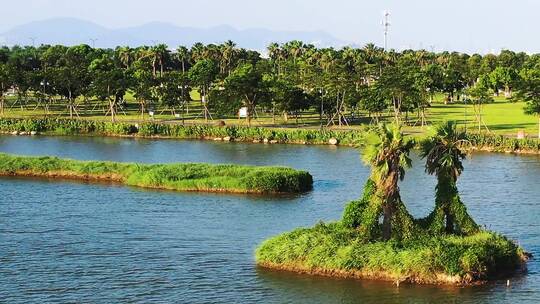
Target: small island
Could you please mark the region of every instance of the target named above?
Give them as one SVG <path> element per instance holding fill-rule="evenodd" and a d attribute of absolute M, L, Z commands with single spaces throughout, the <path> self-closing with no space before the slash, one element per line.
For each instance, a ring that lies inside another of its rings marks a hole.
<path fill-rule="evenodd" d="M 40 157 L 17 156 L 0 153 L 0 176 L 16 176 L 53 178 L 92 181 L 116 182 L 131 186 L 180 191 L 189 191 L 268 194 L 273 193 L 298 193 L 312 190 L 313 178 L 308 172 L 285 167 L 267 167 L 226 164 L 219 165 L 196 163 L 151 164 L 125 163 L 102 161 L 82 161 L 45 156 Z"/>
<path fill-rule="evenodd" d="M 455 123 L 447 122 L 436 128 L 434 134 L 419 143 L 422 157 L 426 159 L 425 169 L 428 174 L 434 174 L 437 178 L 433 211 L 425 218 L 415 220 L 400 197 L 398 182 L 404 179 L 406 169 L 412 165 L 408 154 L 415 144 L 412 140 L 404 138 L 400 128 L 395 126 L 381 125 L 374 128 L 366 140 L 366 146 L 363 152 L 363 159 L 372 169 L 361 199 L 348 203 L 341 221 L 330 223 L 319 223 L 311 228 L 302 228 L 265 240 L 256 251 L 256 261 L 260 267 L 319 275 L 392 281 L 398 284 L 402 282 L 426 284 L 471 285 L 510 275 L 525 268 L 529 255 L 515 243 L 504 236 L 481 228 L 468 214 L 465 204 L 461 201 L 457 187 L 457 180 L 463 169 L 462 160 L 467 156 L 463 151 L 467 146 L 466 135 L 457 130 Z"/>

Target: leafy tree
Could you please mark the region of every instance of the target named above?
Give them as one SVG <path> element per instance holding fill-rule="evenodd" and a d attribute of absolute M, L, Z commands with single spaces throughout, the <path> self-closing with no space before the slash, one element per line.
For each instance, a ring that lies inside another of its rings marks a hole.
<path fill-rule="evenodd" d="M 310 104 L 310 96 L 303 91 L 302 89 L 283 80 L 268 80 L 267 78 L 266 83 L 269 88 L 268 92 L 271 96 L 275 110 L 282 112 L 286 122 L 288 113 L 294 113 L 298 119 L 298 112 L 309 108 Z"/>
<path fill-rule="evenodd" d="M 18 46 L 12 48 L 8 61 L 7 61 L 9 77 L 11 78 L 13 86 L 16 88 L 17 94 L 17 102 L 24 110 L 24 105 L 28 103 L 29 92 L 34 88 L 39 87 L 39 82 L 37 76 L 40 67 L 36 50 L 32 47 L 23 48 Z"/>
<path fill-rule="evenodd" d="M 186 75 L 182 74 L 182 72 L 174 71 L 173 72 L 169 72 L 159 79 L 160 84 L 157 89 L 160 100 L 162 105 L 164 105 L 170 109 L 172 114 L 176 114 L 176 108 L 183 107 L 186 101 L 190 100 L 189 93 L 189 88 L 183 87 L 186 83 L 185 79 Z"/>
<path fill-rule="evenodd" d="M 429 174 L 437 176 L 437 182 L 435 200 L 435 208 L 428 217 L 424 220 L 430 231 L 436 234 L 444 233 L 453 234 L 471 234 L 478 231 L 478 226 L 467 212 L 466 208 L 460 199 L 457 187 L 457 180 L 463 170 L 462 160 L 466 158 L 466 154 L 462 152 L 461 148 L 466 142 L 466 133 L 458 131 L 454 122 L 447 122 L 436 127 L 434 134 L 425 140 L 421 142 L 421 156 L 426 159 L 425 171 Z"/>
<path fill-rule="evenodd" d="M 91 81 L 91 77 L 88 71 L 88 67 L 92 57 L 92 51 L 90 47 L 85 45 L 81 45 L 68 48 L 62 47 L 54 47 L 47 50 L 44 55 L 47 61 L 50 66 L 46 69 L 45 77 L 41 80 L 49 82 L 51 87 L 53 87 L 56 93 L 66 98 L 70 118 L 78 114 L 76 99 L 80 96 L 88 92 L 89 86 Z"/>
<path fill-rule="evenodd" d="M 376 88 L 379 88 L 381 96 L 386 96 L 394 111 L 394 120 L 398 125 L 401 121 L 401 115 L 404 110 L 409 111 L 418 107 L 418 102 L 425 99 L 426 90 L 425 87 L 427 82 L 418 66 L 414 62 L 409 59 L 404 58 L 403 60 L 399 60 L 397 64 L 390 66 L 384 68 L 380 78 L 378 79 Z"/>
<path fill-rule="evenodd" d="M 444 89 L 444 85 L 443 81 L 444 77 L 444 72 L 443 68 L 439 65 L 433 63 L 426 66 L 422 69 L 426 78 L 427 76 L 426 89 L 428 90 L 430 103 L 431 103 L 436 92 L 442 92 Z"/>
<path fill-rule="evenodd" d="M 525 114 L 532 115 L 536 115 L 538 118 L 538 136 L 540 139 L 540 68 L 524 68 L 520 73 L 520 80 L 518 83 L 518 91 L 515 97 L 516 99 L 525 101 L 526 103 L 524 110 Z"/>
<path fill-rule="evenodd" d="M 205 120 L 207 120 L 208 112 L 206 103 L 209 103 L 209 97 L 210 89 L 213 83 L 216 79 L 219 71 L 217 65 L 213 60 L 207 59 L 203 59 L 196 62 L 194 66 L 189 70 L 188 75 L 189 79 L 191 83 L 199 88 L 199 92 L 201 96 L 201 101 L 204 108 L 204 112 Z"/>
<path fill-rule="evenodd" d="M 466 76 L 467 87 L 468 86 L 473 86 L 478 79 L 482 73 L 482 63 L 483 57 L 478 54 L 474 54 L 468 58 L 467 63 L 468 69 L 467 67 L 468 72 Z"/>
<path fill-rule="evenodd" d="M 455 100 L 456 93 L 459 101 L 459 92 L 465 87 L 467 80 L 467 73 L 468 75 L 467 67 L 468 57 L 462 54 L 456 53 L 457 52 L 449 53 L 445 52 L 439 56 L 439 63 L 443 69 L 442 92 L 446 93 L 447 97 L 445 103 L 449 101 L 452 102 Z"/>
<path fill-rule="evenodd" d="M 483 125 L 487 130 L 487 128 L 483 120 L 483 108 L 485 104 L 493 102 L 493 92 L 491 88 L 491 84 L 487 75 L 482 75 L 473 87 L 469 88 L 466 92 L 470 99 L 472 103 L 478 125 L 478 131 L 480 131 Z"/>
<path fill-rule="evenodd" d="M 263 70 L 261 65 L 254 65 L 250 63 L 246 63 L 241 65 L 231 72 L 229 76 L 224 79 L 223 86 L 223 94 L 237 100 L 241 101 L 242 105 L 247 108 L 247 113 L 246 120 L 249 126 L 250 125 L 256 106 L 267 98 L 269 93 L 267 83 L 263 78 Z"/>
<path fill-rule="evenodd" d="M 157 81 L 153 76 L 150 64 L 142 60 L 138 60 L 133 65 L 133 80 L 131 88 L 134 94 L 134 96 L 138 102 L 140 107 L 141 117 L 144 120 L 144 114 L 148 105 L 154 100 L 153 89 L 156 85 Z"/>
<path fill-rule="evenodd" d="M 111 121 L 115 123 L 118 104 L 123 102 L 124 95 L 131 85 L 132 76 L 129 70 L 122 69 L 110 56 L 105 54 L 100 58 L 93 60 L 89 68 L 93 76 L 92 89 L 93 94 L 98 97 L 109 102 L 109 108 L 108 112 L 111 116 Z"/>
<path fill-rule="evenodd" d="M 4 115 L 5 102 L 4 95 L 11 86 L 10 76 L 9 73 L 8 68 L 6 64 L 0 62 L 0 115 Z"/>
<path fill-rule="evenodd" d="M 499 90 L 503 89 L 506 97 L 511 97 L 512 88 L 512 84 L 516 81 L 517 73 L 512 68 L 499 66 L 494 69 L 489 75 L 489 79 L 494 90 L 497 95 L 499 94 Z"/>
<path fill-rule="evenodd" d="M 386 95 L 383 88 L 382 89 L 377 81 L 374 85 L 368 86 L 363 90 L 362 95 L 362 101 L 360 104 L 361 108 L 369 113 L 369 115 L 373 115 L 373 121 L 379 124 L 379 120 L 382 116 L 382 112 L 388 108 L 387 96 Z"/>

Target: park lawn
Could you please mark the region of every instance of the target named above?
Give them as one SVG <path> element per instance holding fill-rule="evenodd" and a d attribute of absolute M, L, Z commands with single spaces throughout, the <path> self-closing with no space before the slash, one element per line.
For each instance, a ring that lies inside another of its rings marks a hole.
<path fill-rule="evenodd" d="M 483 114 L 484 122 L 492 133 L 511 136 L 515 136 L 518 131 L 523 130 L 528 136 L 536 137 L 538 131 L 537 120 L 535 116 L 525 115 L 523 111 L 524 102 L 511 102 L 500 96 L 494 98 L 496 102 L 484 105 Z M 478 131 L 478 126 L 474 112 L 473 106 L 469 104 L 455 103 L 444 104 L 442 95 L 437 95 L 431 107 L 427 109 L 426 113 L 428 124 L 435 124 L 447 120 L 457 121 L 459 125 L 465 127 L 471 131 Z M 259 110 L 251 122 L 251 126 L 268 127 L 311 128 L 319 128 L 321 124 L 319 120 L 319 114 L 313 109 L 303 112 L 298 119 L 290 115 L 288 121 L 284 120 L 283 116 L 276 112 L 275 121 L 270 113 Z M 188 104 L 187 111 L 183 113 L 184 121 L 189 124 L 215 123 L 213 121 L 223 121 L 228 125 L 247 125 L 246 120 L 234 116 L 220 117 L 214 114 L 212 120 L 205 121 L 199 93 L 194 89 L 191 93 L 193 101 Z M 96 100 L 86 104 L 80 101 L 80 117 L 86 119 L 104 121 L 110 120 L 110 116 L 105 116 L 106 103 L 96 105 Z M 44 108 L 31 104 L 22 109 L 18 106 L 6 108 L 4 117 L 15 118 L 25 117 L 30 118 L 42 118 L 45 114 Z M 124 122 L 136 122 L 141 121 L 141 117 L 138 104 L 130 92 L 126 96 L 127 106 L 117 114 L 117 120 Z M 182 117 L 175 117 L 170 110 L 157 106 L 154 110 L 155 115 L 153 119 L 158 121 L 182 122 Z M 411 113 L 409 117 L 409 126 L 404 126 L 404 131 L 409 134 L 424 135 L 429 128 L 419 126 L 415 114 Z M 49 116 L 55 116 L 68 117 L 68 112 L 64 105 L 57 103 L 50 106 Z M 330 125 L 333 129 L 359 129 L 371 120 L 365 117 L 367 113 L 362 113 L 361 119 L 348 126 L 341 127 Z M 393 116 L 389 111 L 386 116 L 386 121 L 391 121 Z M 176 109 L 176 114 L 182 114 L 181 109 Z M 10 97 L 7 102 L 13 102 L 14 97 Z M 151 120 L 147 113 L 145 120 Z M 326 120 L 322 124 L 326 126 Z"/>
<path fill-rule="evenodd" d="M 484 122 L 492 133 L 507 135 L 515 135 L 519 130 L 523 130 L 529 135 L 537 135 L 537 117 L 524 114 L 523 108 L 525 104 L 524 102 L 511 102 L 499 99 L 493 103 L 485 105 L 483 111 L 483 116 Z M 444 120 L 452 120 L 456 121 L 462 126 L 467 125 L 467 129 L 473 131 L 478 130 L 478 126 L 472 105 L 458 104 L 451 104 L 445 105 L 442 103 L 434 103 L 428 113 L 428 119 L 434 122 L 440 122 Z"/>

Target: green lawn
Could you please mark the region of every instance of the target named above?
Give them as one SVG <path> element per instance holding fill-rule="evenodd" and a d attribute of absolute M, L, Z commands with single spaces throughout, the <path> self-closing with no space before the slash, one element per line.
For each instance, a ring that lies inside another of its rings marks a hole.
<path fill-rule="evenodd" d="M 483 115 L 484 121 L 490 131 L 494 133 L 515 136 L 519 130 L 524 130 L 528 136 L 536 137 L 538 132 L 537 117 L 523 114 L 524 102 L 511 102 L 502 97 L 496 97 L 495 102 L 484 106 Z M 472 105 L 460 103 L 443 104 L 442 95 L 438 95 L 426 113 L 428 124 L 438 123 L 444 120 L 454 120 L 469 130 L 477 130 L 478 126 Z M 314 110 L 303 112 L 298 118 L 291 115 L 287 121 L 280 115 L 276 115 L 273 120 L 271 113 L 263 111 L 259 109 L 257 115 L 252 122 L 253 126 L 281 127 L 319 128 L 321 124 L 318 113 Z M 41 107 L 36 107 L 36 103 L 31 103 L 22 108 L 18 105 L 12 106 L 13 98 L 9 98 L 4 117 L 30 117 L 37 118 L 45 116 L 45 110 Z M 105 115 L 107 104 L 94 101 L 85 103 L 80 100 L 79 113 L 81 118 L 96 120 L 110 120 Z M 182 114 L 187 124 L 200 124 L 205 122 L 198 92 L 194 91 L 191 93 L 193 100 Z M 126 97 L 127 103 L 118 114 L 117 121 L 138 121 L 142 119 L 139 110 L 139 106 L 129 93 Z M 153 119 L 157 121 L 181 121 L 182 119 L 174 116 L 170 109 L 154 108 L 155 115 Z M 406 133 L 419 134 L 425 133 L 427 128 L 420 127 L 415 114 L 409 114 L 409 125 L 404 128 Z M 49 116 L 57 116 L 68 117 L 68 112 L 64 105 L 59 102 L 50 106 Z M 354 129 L 371 122 L 366 113 L 362 113 L 350 126 L 341 126 L 345 129 Z M 225 117 L 219 117 L 213 114 L 214 120 L 222 120 L 229 125 L 247 125 L 246 121 L 233 116 Z M 389 111 L 385 116 L 388 121 L 392 120 L 392 115 Z M 330 123 L 330 127 L 337 129 L 337 126 Z M 175 112 L 180 115 L 180 108 Z M 150 120 L 147 114 L 144 119 Z M 212 119 L 207 122 L 212 123 Z M 322 124 L 326 126 L 326 121 Z"/>
<path fill-rule="evenodd" d="M 490 131 L 501 134 L 514 135 L 520 130 L 524 130 L 527 134 L 532 135 L 537 134 L 537 117 L 523 114 L 524 102 L 511 102 L 499 99 L 493 103 L 484 106 L 483 113 L 483 119 Z M 435 103 L 429 111 L 428 118 L 433 121 L 452 120 L 458 121 L 460 125 L 465 126 L 470 130 L 478 130 L 478 124 L 475 117 L 474 109 L 471 105 L 457 104 L 444 105 L 443 103 Z"/>

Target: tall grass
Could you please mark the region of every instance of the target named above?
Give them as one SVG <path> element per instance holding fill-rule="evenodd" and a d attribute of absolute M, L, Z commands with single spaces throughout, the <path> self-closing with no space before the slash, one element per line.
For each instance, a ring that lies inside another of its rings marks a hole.
<path fill-rule="evenodd" d="M 215 165 L 195 163 L 159 164 L 146 164 L 93 161 L 81 161 L 51 157 L 37 157 L 17 156 L 0 153 L 0 175 L 9 175 L 56 177 L 90 180 L 106 180 L 119 182 L 129 185 L 141 187 L 188 191 L 232 192 L 239 193 L 292 193 L 308 191 L 312 188 L 312 176 L 307 172 L 284 167 L 262 167 L 227 164 L 223 165 Z"/>

